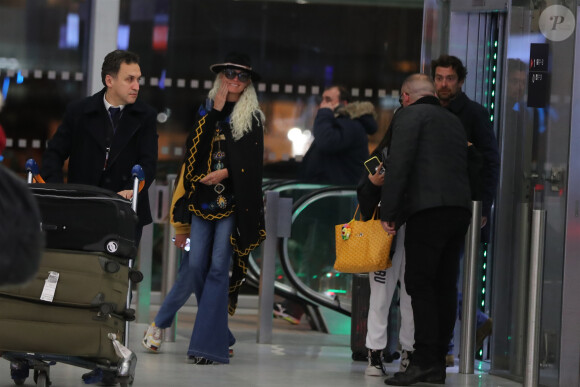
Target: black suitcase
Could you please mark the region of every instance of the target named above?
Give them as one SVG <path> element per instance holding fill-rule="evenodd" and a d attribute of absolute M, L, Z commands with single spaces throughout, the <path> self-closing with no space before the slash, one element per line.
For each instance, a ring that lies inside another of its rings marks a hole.
<path fill-rule="evenodd" d="M 94 186 L 75 184 L 31 184 L 30 188 L 38 202 L 41 213 L 42 223 L 42 229 L 46 235 L 46 247 L 52 249 L 59 249 L 104 252 L 114 255 L 131 258 L 136 257 L 135 234 L 138 218 L 131 206 L 131 202 L 108 190 Z"/>
<path fill-rule="evenodd" d="M 367 359 L 366 337 L 367 331 L 367 321 L 369 309 L 370 286 L 368 274 L 352 274 L 352 301 L 351 324 L 351 342 L 352 359 L 356 361 L 363 361 Z"/>
<path fill-rule="evenodd" d="M 356 361 L 367 361 L 368 351 L 366 347 L 367 323 L 369 310 L 370 292 L 369 274 L 353 274 L 352 285 L 352 302 L 351 325 L 351 343 L 352 359 Z M 395 290 L 391 304 L 389 309 L 387 335 L 387 347 L 383 350 L 384 361 L 388 363 L 399 358 L 401 354 L 397 353 L 399 328 L 400 328 L 398 298 L 398 286 Z"/>

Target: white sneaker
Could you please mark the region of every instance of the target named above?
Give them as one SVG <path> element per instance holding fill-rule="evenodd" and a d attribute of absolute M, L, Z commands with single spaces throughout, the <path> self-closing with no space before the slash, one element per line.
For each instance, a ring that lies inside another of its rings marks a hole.
<path fill-rule="evenodd" d="M 402 350 L 400 363 L 399 372 L 405 372 L 408 367 L 410 363 L 411 357 L 413 352 L 404 350 Z"/>
<path fill-rule="evenodd" d="M 365 376 L 382 376 L 386 375 L 386 371 L 384 365 L 382 361 L 382 351 L 378 350 L 372 350 L 368 349 L 368 365 L 365 371 Z"/>
<path fill-rule="evenodd" d="M 160 351 L 160 347 L 162 342 L 162 329 L 156 327 L 154 321 L 148 328 L 142 341 L 143 346 L 148 350 L 152 352 L 157 353 Z"/>

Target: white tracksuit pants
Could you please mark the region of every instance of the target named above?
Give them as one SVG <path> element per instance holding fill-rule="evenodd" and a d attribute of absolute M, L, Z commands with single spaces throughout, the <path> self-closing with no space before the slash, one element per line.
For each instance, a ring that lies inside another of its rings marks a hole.
<path fill-rule="evenodd" d="M 367 325 L 366 348 L 376 350 L 383 350 L 387 345 L 387 332 L 389 310 L 397 283 L 399 280 L 401 285 L 400 292 L 400 302 L 401 324 L 399 335 L 399 341 L 403 350 L 409 351 L 413 351 L 414 337 L 414 323 L 411 303 L 411 299 L 406 290 L 404 279 L 405 267 L 405 253 L 404 249 L 405 229 L 405 224 L 397 231 L 396 238 L 396 249 L 392 261 L 392 266 L 386 270 L 369 273 L 370 291 L 369 311 L 368 316 Z"/>

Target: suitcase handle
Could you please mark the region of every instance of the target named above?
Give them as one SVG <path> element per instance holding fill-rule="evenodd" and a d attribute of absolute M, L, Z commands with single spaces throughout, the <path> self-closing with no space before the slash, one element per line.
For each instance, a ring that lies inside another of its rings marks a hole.
<path fill-rule="evenodd" d="M 45 182 L 40 175 L 39 170 L 39 168 L 35 160 L 31 158 L 26 161 L 25 165 L 25 169 L 27 173 L 27 181 L 29 184 L 33 182 L 33 180 L 39 183 L 45 183 Z"/>
<path fill-rule="evenodd" d="M 137 211 L 137 200 L 138 194 L 145 185 L 145 176 L 144 172 L 142 168 L 139 164 L 133 166 L 131 173 L 134 180 L 133 185 L 133 192 L 132 207 L 135 212 Z"/>

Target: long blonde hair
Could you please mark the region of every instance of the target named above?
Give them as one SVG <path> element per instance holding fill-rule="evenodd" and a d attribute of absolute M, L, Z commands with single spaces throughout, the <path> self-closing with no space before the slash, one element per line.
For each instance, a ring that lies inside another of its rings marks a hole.
<path fill-rule="evenodd" d="M 235 141 L 237 141 L 252 130 L 252 119 L 256 118 L 262 125 L 265 120 L 265 115 L 261 110 L 258 101 L 256 92 L 253 83 L 249 83 L 241 94 L 239 99 L 234 106 L 230 121 L 232 129 L 232 134 Z M 209 91 L 208 96 L 213 101 L 222 82 L 222 81 L 219 73 L 214 82 L 212 89 Z"/>

